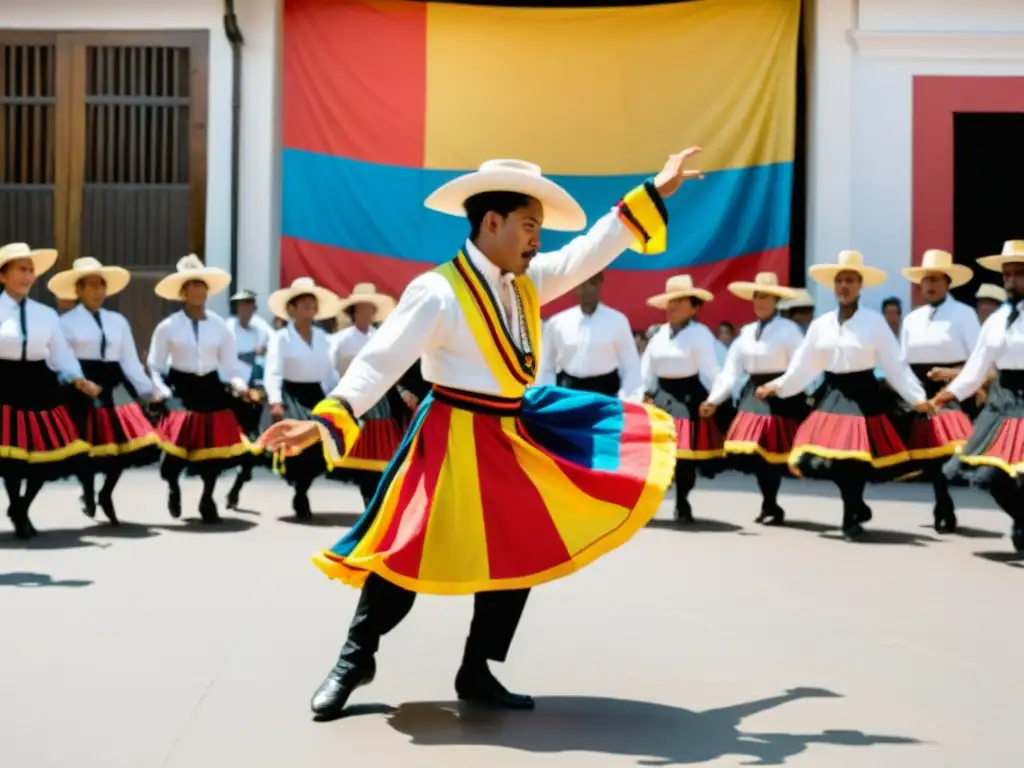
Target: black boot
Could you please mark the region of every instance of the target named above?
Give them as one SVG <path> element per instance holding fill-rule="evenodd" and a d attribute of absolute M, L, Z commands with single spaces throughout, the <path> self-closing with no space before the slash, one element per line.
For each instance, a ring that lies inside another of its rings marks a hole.
<path fill-rule="evenodd" d="M 785 520 L 785 511 L 776 503 L 766 503 L 762 503 L 761 511 L 755 522 L 759 524 L 774 526 L 779 526 L 784 524 Z"/>
<path fill-rule="evenodd" d="M 1024 551 L 1024 521 L 1015 521 L 1011 533 L 1011 540 L 1015 550 L 1018 552 Z"/>
<path fill-rule="evenodd" d="M 509 692 L 494 676 L 487 665 L 486 661 L 470 664 L 464 660 L 456 676 L 455 687 L 458 699 L 476 705 L 497 709 L 532 710 L 536 706 L 531 696 Z"/>
<path fill-rule="evenodd" d="M 947 505 L 938 502 L 933 509 L 934 529 L 939 534 L 955 533 L 958 525 L 958 521 L 952 504 Z"/>
<path fill-rule="evenodd" d="M 169 482 L 168 499 L 168 509 L 170 516 L 174 519 L 180 518 L 182 513 L 181 500 L 181 491 L 179 483 L 175 480 L 174 482 Z"/>
<path fill-rule="evenodd" d="M 310 504 L 308 497 L 305 493 L 301 493 L 297 491 L 294 496 L 292 505 L 297 519 L 305 521 L 311 520 L 313 516 Z"/>
<path fill-rule="evenodd" d="M 100 493 L 98 499 L 98 503 L 104 514 L 109 522 L 114 525 L 120 525 L 112 499 L 112 494 L 107 488 L 103 488 Z"/>
<path fill-rule="evenodd" d="M 80 503 L 83 514 L 91 519 L 95 518 L 96 510 L 96 501 L 91 495 L 87 496 L 83 493 L 80 499 Z"/>
<path fill-rule="evenodd" d="M 230 510 L 237 510 L 240 502 L 240 493 L 248 479 L 243 472 L 238 472 L 226 498 L 226 508 Z"/>
<path fill-rule="evenodd" d="M 203 523 L 208 524 L 217 524 L 222 522 L 218 509 L 212 494 L 208 495 L 204 494 L 200 500 L 198 510 Z"/>
<path fill-rule="evenodd" d="M 15 498 L 10 503 L 8 511 L 8 515 L 13 525 L 15 536 L 20 539 L 25 540 L 31 539 L 36 533 L 26 515 L 21 512 L 21 502 L 20 498 Z"/>
<path fill-rule="evenodd" d="M 337 718 L 342 714 L 349 698 L 356 689 L 369 684 L 374 680 L 376 672 L 375 661 L 371 658 L 358 666 L 342 659 L 338 662 L 313 694 L 311 701 L 311 709 L 317 719 L 326 720 Z"/>

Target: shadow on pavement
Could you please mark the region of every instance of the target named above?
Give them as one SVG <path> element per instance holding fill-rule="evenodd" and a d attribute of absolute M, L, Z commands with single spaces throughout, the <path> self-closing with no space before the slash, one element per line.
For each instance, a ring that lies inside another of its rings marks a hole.
<path fill-rule="evenodd" d="M 972 553 L 977 557 L 991 562 L 1004 564 L 1011 567 L 1018 568 L 1024 568 L 1024 552 L 1006 551 L 986 551 Z"/>
<path fill-rule="evenodd" d="M 829 730 L 819 733 L 764 733 L 741 730 L 740 725 L 746 717 L 801 699 L 838 697 L 831 691 L 798 687 L 778 696 L 705 711 L 693 711 L 649 702 L 587 697 L 539 697 L 535 712 L 501 712 L 474 710 L 453 702 L 422 702 L 403 704 L 386 717 L 390 727 L 410 737 L 417 746 L 468 745 L 494 746 L 534 753 L 555 753 L 577 751 L 636 757 L 639 765 L 654 766 L 705 764 L 727 755 L 751 757 L 747 765 L 780 765 L 814 745 L 864 747 L 885 744 L 899 745 L 920 744 L 918 740 L 901 736 L 873 735 L 854 730 Z"/>
<path fill-rule="evenodd" d="M 13 533 L 7 532 L 0 534 L 0 549 L 52 550 L 94 547 L 105 548 L 111 546 L 115 539 L 125 540 L 150 538 L 159 534 L 154 528 L 159 526 L 148 526 L 126 522 L 116 525 L 101 523 L 88 527 L 71 529 L 48 529 L 33 517 L 40 534 L 31 539 L 23 540 L 14 537 Z"/>
<path fill-rule="evenodd" d="M 299 520 L 293 515 L 276 518 L 281 522 L 293 525 L 320 527 L 338 527 L 351 528 L 362 517 L 362 513 L 336 512 L 314 512 L 311 520 Z"/>
<path fill-rule="evenodd" d="M 55 580 L 48 574 L 29 572 L 11 572 L 9 573 L 0 573 L 0 586 L 26 587 L 30 588 L 47 587 L 59 587 L 70 588 L 85 587 L 94 583 L 90 580 L 77 580 L 73 579 L 61 580 Z"/>
<path fill-rule="evenodd" d="M 255 522 L 242 518 L 227 516 L 223 516 L 218 524 L 206 524 L 200 518 L 184 517 L 175 522 L 162 524 L 153 524 L 151 528 L 175 532 L 214 534 L 235 533 L 251 530 L 257 526 Z"/>
<path fill-rule="evenodd" d="M 746 532 L 743 526 L 723 521 L 705 518 L 697 518 L 692 522 L 685 524 L 681 524 L 669 519 L 652 519 L 646 527 L 655 529 L 670 530 L 683 533 L 732 533 L 743 532 L 747 535 L 757 535 L 753 532 Z"/>

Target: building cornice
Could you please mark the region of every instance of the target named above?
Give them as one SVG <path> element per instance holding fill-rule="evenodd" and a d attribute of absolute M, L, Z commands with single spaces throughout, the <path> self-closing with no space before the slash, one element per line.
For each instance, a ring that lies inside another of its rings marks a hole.
<path fill-rule="evenodd" d="M 869 58 L 920 58 L 958 60 L 1024 60 L 1024 34 L 982 33 L 885 32 L 851 30 L 847 35 L 859 54 Z"/>

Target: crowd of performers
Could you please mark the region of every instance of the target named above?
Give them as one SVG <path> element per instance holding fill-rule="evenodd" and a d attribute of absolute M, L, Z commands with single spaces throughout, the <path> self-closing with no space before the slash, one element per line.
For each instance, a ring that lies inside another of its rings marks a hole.
<path fill-rule="evenodd" d="M 57 299 L 75 305 L 62 315 L 28 296 L 37 278 L 55 266 L 57 252 L 12 243 L 0 250 L 0 471 L 8 498 L 8 516 L 19 539 L 36 536 L 29 508 L 46 481 L 74 477 L 80 482 L 82 512 L 93 518 L 99 510 L 111 524 L 119 523 L 113 491 L 125 469 L 158 463 L 167 488 L 167 509 L 173 518 L 182 516 L 181 475 L 199 476 L 203 486 L 197 512 L 204 523 L 221 521 L 214 493 L 218 476 L 233 469 L 237 472 L 227 496 L 227 508 L 237 508 L 253 467 L 261 462 L 275 467 L 294 489 L 293 508 L 300 520 L 311 517 L 308 489 L 321 476 L 358 485 L 365 500 L 371 498 L 384 467 L 395 452 L 426 386 L 415 367 L 368 413 L 362 439 L 342 464 L 329 470 L 320 450 L 283 458 L 260 450 L 256 439 L 260 431 L 279 419 L 305 417 L 332 387 L 395 304 L 368 284 L 359 285 L 346 300 L 304 278 L 269 296 L 270 311 L 285 324 L 276 330 L 256 315 L 256 296 L 246 291 L 231 296 L 232 316 L 227 321 L 205 307 L 209 298 L 227 289 L 230 275 L 188 255 L 154 288 L 158 297 L 181 303 L 182 308 L 157 324 L 144 367 L 125 316 L 104 308 L 104 300 L 124 290 L 132 277 L 127 270 L 82 257 L 46 283 Z M 341 317 L 347 326 L 330 337 L 316 322 Z"/>

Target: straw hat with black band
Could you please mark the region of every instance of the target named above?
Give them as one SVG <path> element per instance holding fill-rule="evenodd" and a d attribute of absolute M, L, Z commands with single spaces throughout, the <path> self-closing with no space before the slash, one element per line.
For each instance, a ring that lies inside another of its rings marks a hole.
<path fill-rule="evenodd" d="M 821 285 L 833 287 L 837 275 L 842 272 L 852 272 L 860 275 L 863 288 L 875 287 L 885 283 L 887 275 L 884 271 L 878 268 L 865 265 L 863 256 L 859 251 L 845 250 L 839 253 L 835 263 L 827 264 L 815 264 L 809 267 L 808 272 L 809 276 Z"/>
<path fill-rule="evenodd" d="M 318 321 L 326 320 L 334 317 L 339 313 L 342 301 L 339 296 L 328 289 L 318 286 L 311 277 L 302 277 L 295 279 L 289 287 L 278 290 L 271 294 L 268 300 L 268 308 L 276 316 L 285 320 L 290 319 L 288 305 L 296 299 L 303 296 L 311 296 L 317 299 L 317 312 L 313 320 Z"/>
<path fill-rule="evenodd" d="M 780 302 L 779 309 L 783 311 L 806 310 L 813 310 L 816 305 L 813 297 L 810 292 L 803 288 L 795 288 L 793 298 Z"/>
<path fill-rule="evenodd" d="M 218 268 L 206 266 L 198 256 L 193 253 L 180 259 L 177 263 L 175 272 L 162 278 L 153 289 L 156 295 L 168 301 L 182 301 L 182 290 L 186 283 L 196 281 L 207 285 L 207 296 L 211 297 L 225 290 L 229 285 L 231 281 L 230 275 L 224 270 Z"/>
<path fill-rule="evenodd" d="M 753 300 L 757 294 L 764 294 L 783 300 L 793 299 L 796 295 L 796 291 L 788 286 L 784 286 L 779 283 L 778 276 L 773 272 L 762 272 L 757 274 L 752 282 L 741 281 L 730 283 L 727 287 L 731 294 L 745 300 Z"/>
<path fill-rule="evenodd" d="M 73 301 L 77 299 L 77 284 L 83 279 L 93 276 L 102 278 L 106 286 L 106 293 L 108 297 L 118 294 L 126 288 L 131 278 L 130 272 L 122 267 L 112 266 L 105 266 L 95 258 L 89 257 L 85 257 L 74 260 L 71 269 L 60 272 L 53 276 L 48 282 L 47 287 L 58 299 L 66 301 Z"/>
<path fill-rule="evenodd" d="M 646 302 L 648 306 L 660 309 L 665 309 L 671 301 L 680 298 L 695 298 L 706 303 L 714 299 L 713 294 L 705 289 L 694 286 L 691 276 L 683 274 L 670 277 L 666 282 L 665 292 L 651 297 Z"/>
<path fill-rule="evenodd" d="M 949 279 L 951 288 L 957 288 L 970 282 L 973 277 L 973 270 L 964 265 L 954 263 L 952 254 L 943 250 L 929 249 L 923 254 L 921 265 L 902 269 L 901 274 L 915 284 L 920 284 L 927 276 L 937 274 L 945 275 Z"/>
<path fill-rule="evenodd" d="M 341 310 L 343 312 L 360 304 L 369 304 L 375 308 L 374 322 L 383 322 L 396 306 L 395 300 L 391 297 L 378 292 L 374 283 L 359 283 L 354 286 L 351 294 L 342 301 Z"/>
<path fill-rule="evenodd" d="M 1002 271 L 1003 266 L 1010 263 L 1024 263 L 1024 240 L 1011 240 L 1005 242 L 1001 254 L 982 257 L 977 259 L 978 264 L 984 268 L 993 271 Z"/>

